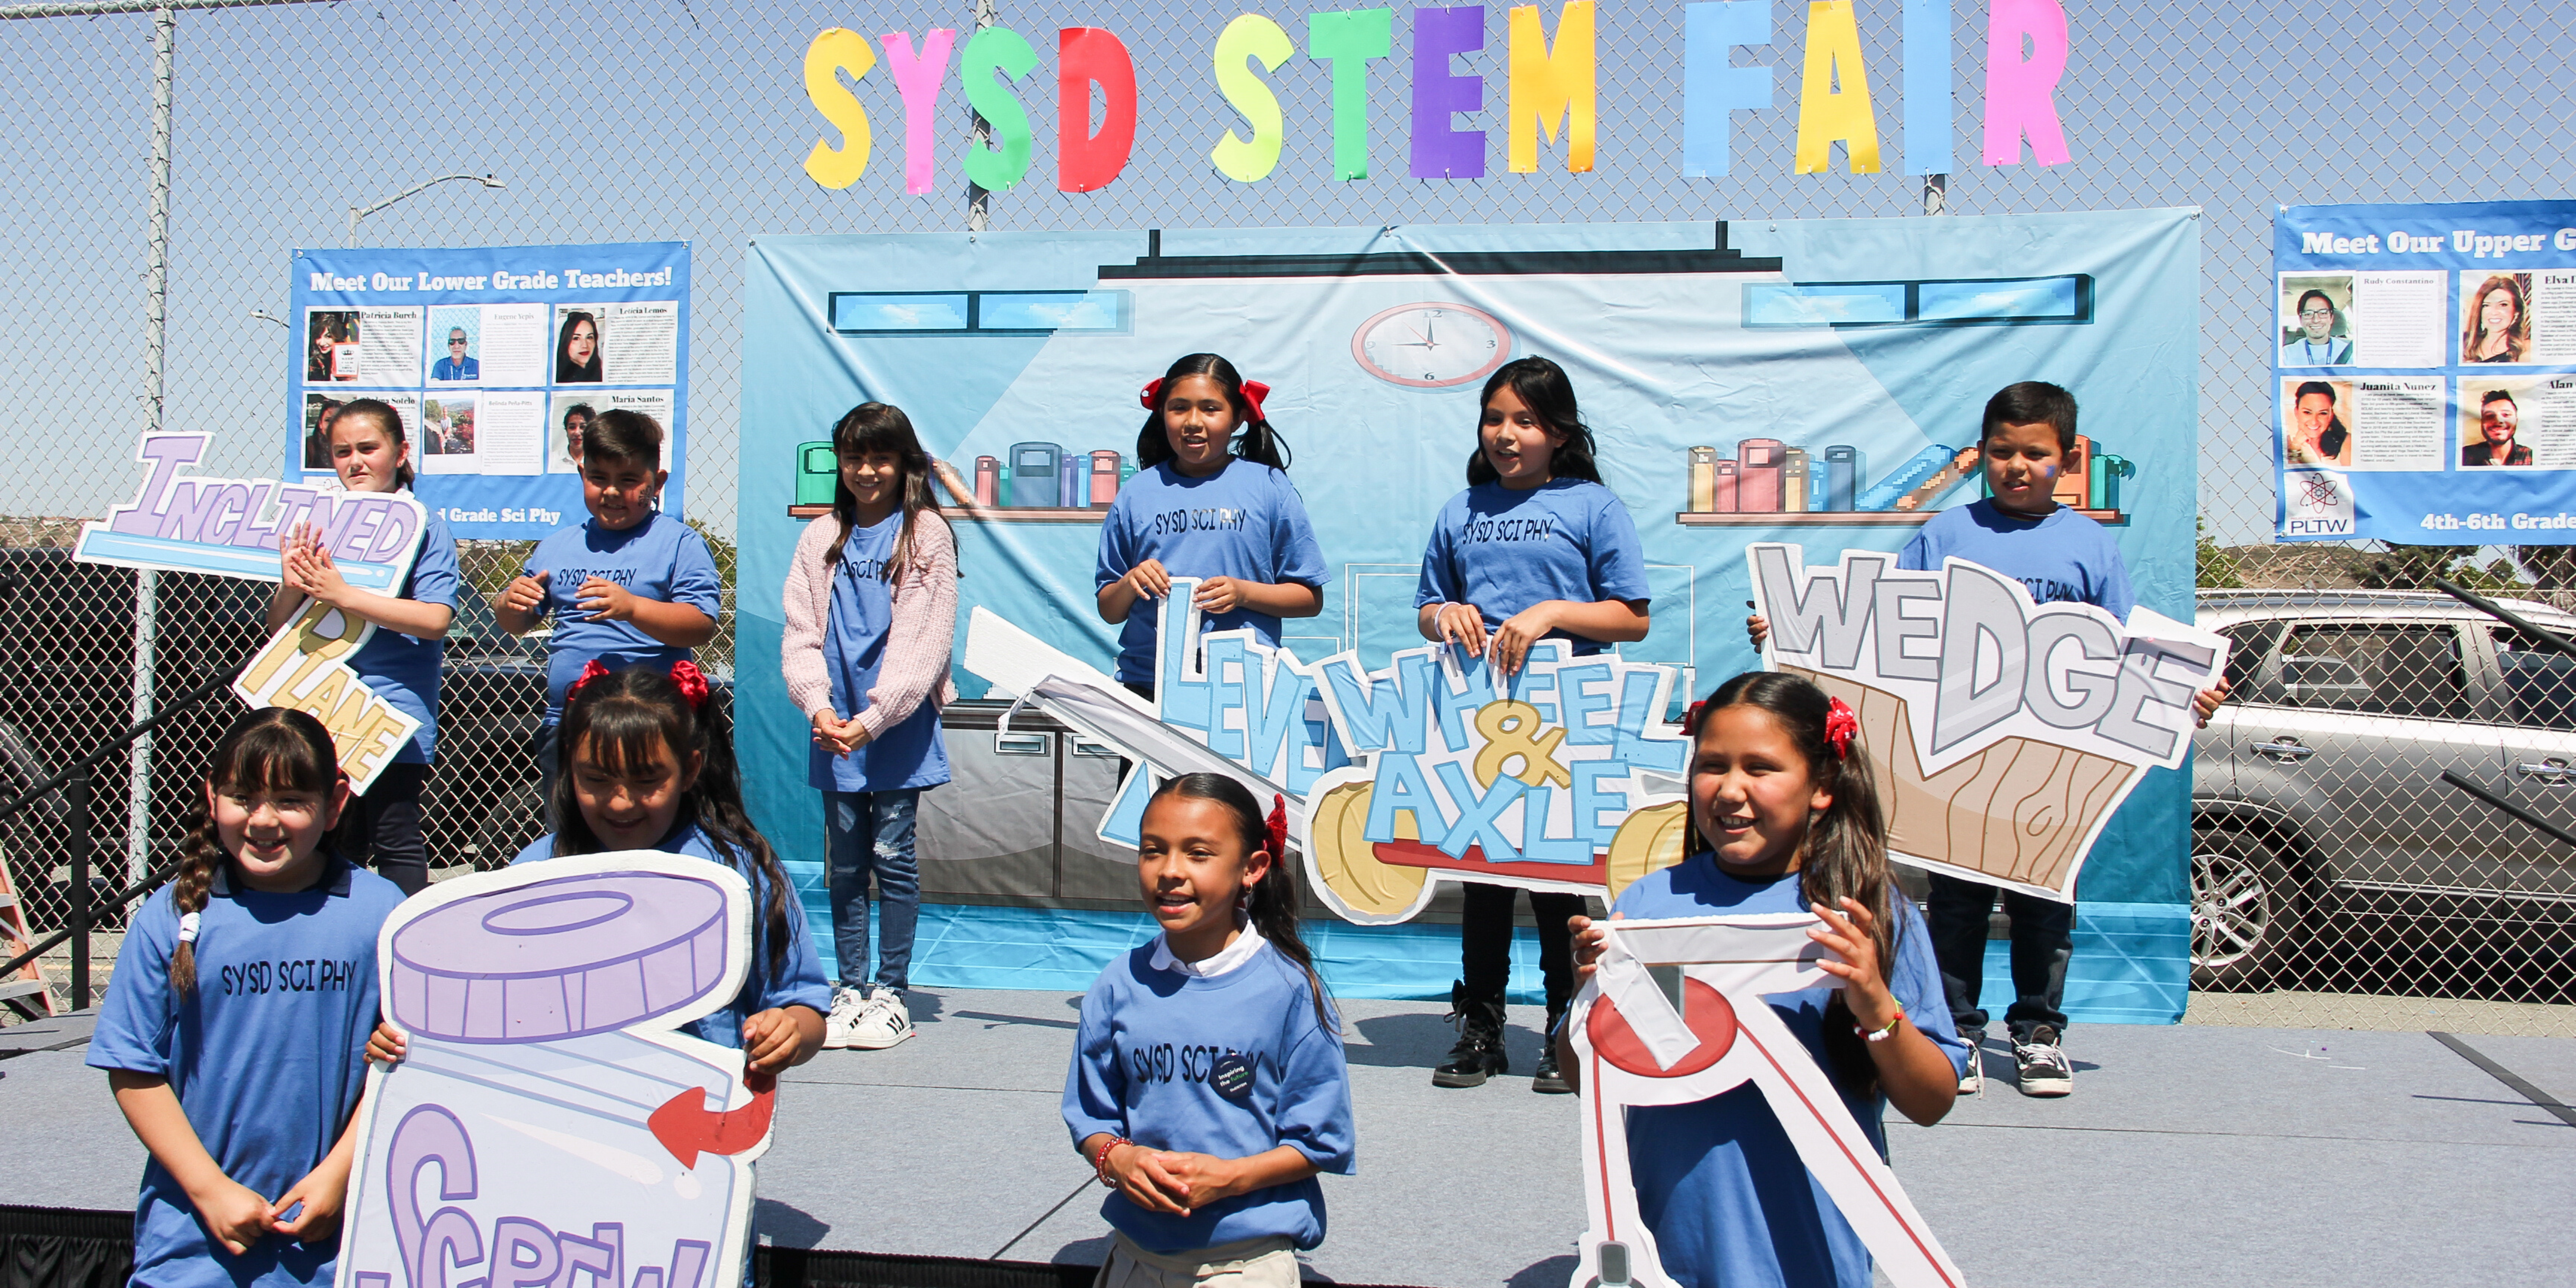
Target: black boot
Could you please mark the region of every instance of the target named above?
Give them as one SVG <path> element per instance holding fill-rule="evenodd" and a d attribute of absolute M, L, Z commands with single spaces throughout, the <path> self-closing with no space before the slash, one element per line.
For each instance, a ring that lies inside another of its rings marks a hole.
<path fill-rule="evenodd" d="M 1443 1064 L 1435 1068 L 1432 1082 L 1438 1087 L 1463 1088 L 1483 1085 L 1491 1075 L 1509 1073 L 1503 1046 L 1504 1008 L 1502 996 L 1471 997 L 1463 982 L 1453 983 L 1452 1010 L 1447 1018 L 1459 1021 L 1460 1037 Z"/>
<path fill-rule="evenodd" d="M 1545 1094 L 1569 1094 L 1574 1089 L 1561 1073 L 1557 1056 L 1557 1032 L 1569 1007 L 1568 1003 L 1550 1000 L 1540 1054 L 1532 1084 L 1533 1092 Z"/>

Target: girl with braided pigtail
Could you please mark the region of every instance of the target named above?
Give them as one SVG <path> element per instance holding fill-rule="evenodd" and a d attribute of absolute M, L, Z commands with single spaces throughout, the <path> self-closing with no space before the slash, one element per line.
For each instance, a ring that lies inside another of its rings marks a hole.
<path fill-rule="evenodd" d="M 219 740 L 175 880 L 136 910 L 86 1060 L 107 1072 L 117 1103 L 149 1154 L 137 1210 L 133 1282 L 230 1288 L 328 1284 L 334 1278 L 339 1216 L 355 1151 L 355 1113 L 364 1083 L 363 1047 L 378 1010 L 375 938 L 403 894 L 392 882 L 345 862 L 327 840 L 350 795 L 328 734 L 309 713 L 272 708 L 242 714 Z"/>

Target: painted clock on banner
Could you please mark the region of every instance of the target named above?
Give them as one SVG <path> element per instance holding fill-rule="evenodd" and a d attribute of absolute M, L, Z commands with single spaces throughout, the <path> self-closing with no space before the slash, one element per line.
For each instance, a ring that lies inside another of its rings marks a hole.
<path fill-rule="evenodd" d="M 1368 373 L 1394 384 L 1419 388 L 1443 388 L 1481 381 L 1510 357 L 1512 336 L 1500 321 L 1481 310 L 1453 303 L 1428 302 L 1399 305 L 1374 314 L 1356 329 L 1351 345 L 1354 358 Z"/>

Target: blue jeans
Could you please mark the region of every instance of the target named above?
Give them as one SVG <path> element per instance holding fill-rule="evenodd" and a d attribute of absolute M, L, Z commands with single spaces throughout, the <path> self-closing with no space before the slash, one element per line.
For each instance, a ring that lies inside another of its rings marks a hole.
<path fill-rule="evenodd" d="M 915 833 L 918 788 L 867 793 L 824 791 L 827 827 L 828 889 L 835 938 L 837 983 L 854 988 L 868 982 L 869 914 L 869 878 L 875 876 L 882 936 L 876 987 L 906 990 L 918 916 L 919 894 Z"/>
<path fill-rule="evenodd" d="M 2014 1042 L 2027 1042 L 2036 1026 L 2051 1025 L 2063 1035 L 2068 1022 L 2062 1008 L 2074 910 L 2071 905 L 2007 890 L 2000 892 L 2010 923 L 2010 970 L 2016 996 L 2003 1017 Z M 1973 1043 L 1990 1018 L 1980 1006 L 1989 918 L 1999 888 L 1932 872 L 1927 910 L 1930 935 L 1955 1026 Z"/>

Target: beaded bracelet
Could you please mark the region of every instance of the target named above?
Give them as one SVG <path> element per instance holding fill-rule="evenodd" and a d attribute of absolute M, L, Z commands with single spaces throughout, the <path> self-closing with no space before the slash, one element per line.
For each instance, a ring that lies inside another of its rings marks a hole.
<path fill-rule="evenodd" d="M 1854 1031 L 1868 1042 L 1877 1043 L 1889 1040 L 1894 1034 L 1898 1026 L 1906 1017 L 1901 1001 L 1896 1006 L 1896 1014 L 1882 1027 L 1873 1031 L 1865 1031 L 1854 1025 Z"/>
<path fill-rule="evenodd" d="M 1106 1171 L 1106 1160 L 1111 1151 L 1120 1145 L 1133 1145 L 1133 1141 L 1122 1136 L 1113 1136 L 1097 1150 L 1094 1158 L 1095 1176 L 1104 1187 L 1115 1189 L 1119 1182 Z"/>

